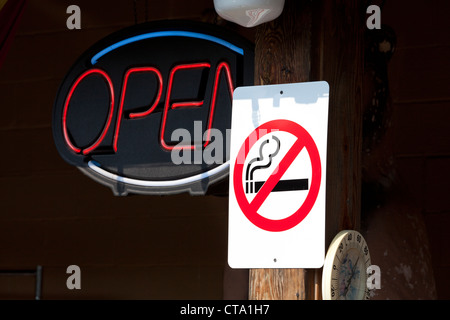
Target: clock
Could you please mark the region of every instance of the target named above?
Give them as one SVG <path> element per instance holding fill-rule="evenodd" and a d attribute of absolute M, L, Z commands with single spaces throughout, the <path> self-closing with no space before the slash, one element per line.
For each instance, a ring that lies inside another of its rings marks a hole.
<path fill-rule="evenodd" d="M 359 232 L 352 230 L 345 230 L 338 233 L 332 241 L 326 255 L 323 269 L 322 280 L 322 295 L 324 300 L 359 300 L 370 299 L 370 291 L 367 286 L 367 270 L 371 263 L 370 255 L 367 243 L 363 237 Z"/>

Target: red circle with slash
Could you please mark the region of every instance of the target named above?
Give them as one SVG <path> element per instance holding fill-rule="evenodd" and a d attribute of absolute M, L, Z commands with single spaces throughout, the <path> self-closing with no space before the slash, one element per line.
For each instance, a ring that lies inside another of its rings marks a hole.
<path fill-rule="evenodd" d="M 308 132 L 301 125 L 289 120 L 274 120 L 263 124 L 252 132 L 240 148 L 235 164 L 234 169 L 233 183 L 235 195 L 238 203 L 244 215 L 256 226 L 264 230 L 272 232 L 279 232 L 286 231 L 295 227 L 309 214 L 315 203 L 320 189 L 322 171 L 320 157 L 316 144 Z M 312 175 L 311 184 L 306 198 L 298 210 L 291 215 L 281 220 L 273 220 L 264 217 L 257 212 L 286 171 L 304 148 L 308 151 L 312 167 Z M 243 174 L 245 160 L 240 161 L 247 158 L 249 152 L 255 143 L 267 134 L 274 131 L 284 131 L 294 135 L 297 139 L 272 174 L 257 193 L 250 203 L 244 191 Z"/>

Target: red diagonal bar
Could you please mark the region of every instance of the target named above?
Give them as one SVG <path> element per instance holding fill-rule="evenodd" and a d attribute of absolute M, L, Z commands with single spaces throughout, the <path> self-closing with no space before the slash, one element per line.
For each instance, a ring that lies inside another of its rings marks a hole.
<path fill-rule="evenodd" d="M 259 209 L 285 173 L 292 163 L 303 149 L 305 146 L 304 142 L 300 141 L 298 138 L 296 141 L 274 171 L 255 196 L 250 204 L 250 208 L 256 212 Z"/>

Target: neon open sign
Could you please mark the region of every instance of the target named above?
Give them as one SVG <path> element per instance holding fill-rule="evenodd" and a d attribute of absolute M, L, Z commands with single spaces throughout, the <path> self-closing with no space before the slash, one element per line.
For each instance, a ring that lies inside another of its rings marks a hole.
<path fill-rule="evenodd" d="M 60 87 L 55 103 L 53 115 L 53 132 L 55 143 L 60 154 L 66 161 L 97 181 L 111 187 L 117 196 L 131 193 L 154 194 L 167 194 L 188 191 L 193 194 L 205 194 L 210 185 L 228 176 L 227 140 L 220 146 L 224 150 L 213 150 L 223 158 L 213 163 L 204 160 L 179 164 L 173 162 L 173 152 L 206 151 L 215 142 L 211 132 L 220 132 L 224 137 L 231 126 L 231 107 L 233 91 L 238 86 L 253 85 L 253 48 L 246 40 L 215 26 L 190 22 L 172 21 L 140 25 L 120 31 L 102 40 L 82 55 L 69 72 Z M 181 129 L 189 133 L 190 141 L 181 140 L 177 133 Z"/>

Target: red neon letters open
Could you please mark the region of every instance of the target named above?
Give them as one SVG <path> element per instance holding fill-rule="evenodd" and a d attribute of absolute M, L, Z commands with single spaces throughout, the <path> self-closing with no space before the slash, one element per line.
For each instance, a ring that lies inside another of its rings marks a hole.
<path fill-rule="evenodd" d="M 114 89 L 110 76 L 104 71 L 98 68 L 88 70 L 81 74 L 73 84 L 66 98 L 62 118 L 62 127 L 65 141 L 67 145 L 73 152 L 85 155 L 93 152 L 103 141 L 110 127 L 115 109 Z M 107 120 L 96 140 L 90 145 L 84 148 L 76 146 L 71 139 L 67 125 L 68 108 L 74 92 L 80 83 L 90 75 L 99 75 L 106 81 L 110 95 L 110 103 Z M 129 119 L 136 119 L 143 118 L 151 114 L 155 110 L 161 99 L 163 88 L 163 78 L 161 72 L 155 67 L 137 67 L 128 69 L 125 74 L 121 91 L 114 133 L 114 138 L 112 144 L 114 152 L 117 152 L 121 124 L 123 117 L 123 110 L 129 77 L 134 73 L 152 73 L 156 76 L 158 84 L 158 88 L 153 102 L 146 111 L 131 113 L 129 115 Z M 206 68 L 210 69 L 211 65 L 207 62 L 187 64 L 176 65 L 172 68 L 169 74 L 166 96 L 162 115 L 160 133 L 160 143 L 162 148 L 169 151 L 176 149 L 195 149 L 194 145 L 176 146 L 168 145 L 164 139 L 164 135 L 166 128 L 168 111 L 171 109 L 184 108 L 197 108 L 203 106 L 205 100 L 170 103 L 175 72 L 180 72 L 184 70 Z M 233 95 L 234 87 L 230 67 L 227 62 L 221 62 L 217 66 L 215 71 L 211 102 L 209 112 L 207 126 L 207 137 L 202 147 L 206 147 L 210 141 L 210 130 L 213 124 L 218 91 L 221 74 L 224 70 L 231 100 Z"/>

